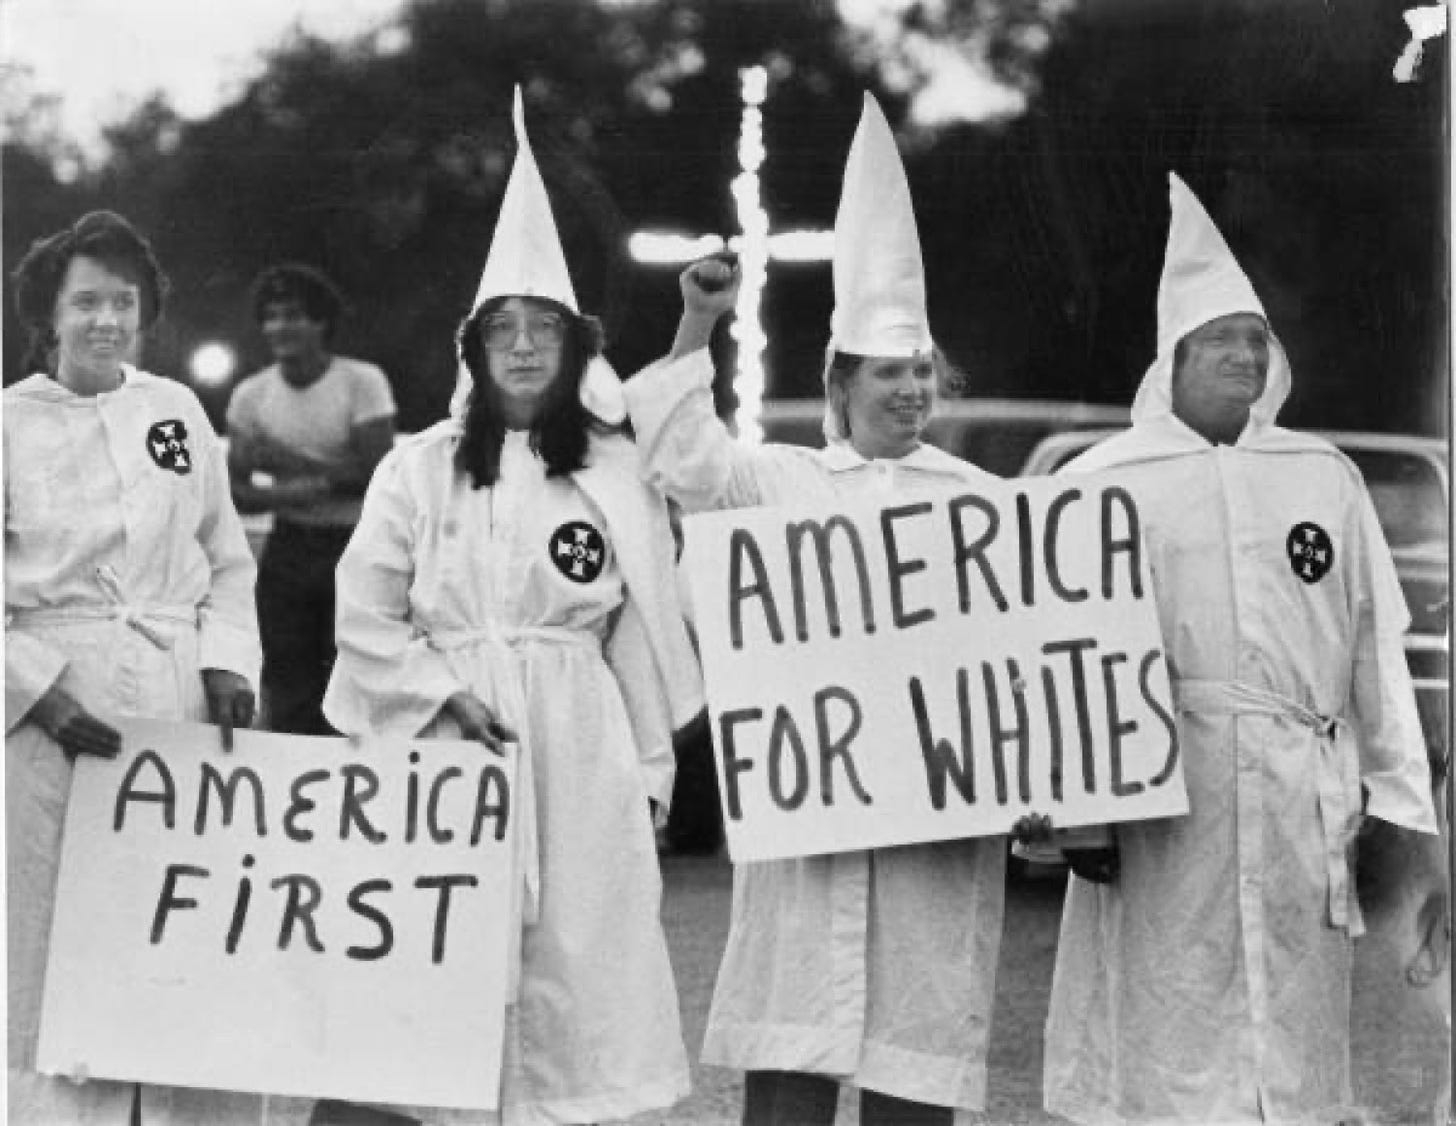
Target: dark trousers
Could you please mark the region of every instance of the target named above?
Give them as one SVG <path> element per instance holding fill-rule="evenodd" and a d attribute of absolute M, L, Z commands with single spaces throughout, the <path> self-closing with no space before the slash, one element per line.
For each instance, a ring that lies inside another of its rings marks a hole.
<path fill-rule="evenodd" d="M 270 533 L 260 561 L 256 598 L 264 661 L 262 677 L 266 723 L 271 731 L 308 735 L 335 735 L 320 708 L 334 660 L 335 569 L 352 533 L 352 528 L 314 527 L 278 519 Z"/>
<path fill-rule="evenodd" d="M 748 1071 L 745 1075 L 745 1091 L 742 1123 L 746 1126 L 833 1126 L 840 1084 L 834 1079 L 805 1073 L 774 1071 Z M 862 1089 L 860 1093 L 860 1126 L 953 1126 L 953 1108 L 920 1103 Z"/>

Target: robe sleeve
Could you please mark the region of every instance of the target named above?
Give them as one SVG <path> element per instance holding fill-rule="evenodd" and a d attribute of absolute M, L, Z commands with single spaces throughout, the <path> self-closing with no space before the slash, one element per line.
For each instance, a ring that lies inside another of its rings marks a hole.
<path fill-rule="evenodd" d="M 255 604 L 256 563 L 231 496 L 228 472 L 222 447 L 205 416 L 198 414 L 201 486 L 203 490 L 202 515 L 197 528 L 198 541 L 208 559 L 211 575 L 208 591 L 199 605 L 199 667 L 232 671 L 246 678 L 256 691 L 260 683 L 261 653 Z"/>
<path fill-rule="evenodd" d="M 661 360 L 641 371 L 624 385 L 624 392 L 646 478 L 687 512 L 752 506 L 766 502 L 760 476 L 776 457 L 772 447 L 752 447 L 736 442 L 716 414 L 711 391 L 713 366 L 707 349 L 701 349 L 675 361 Z"/>
<path fill-rule="evenodd" d="M 30 710 L 59 680 L 68 663 L 63 656 L 40 640 L 16 630 L 7 629 L 5 639 L 5 721 L 7 734 L 13 732 L 26 718 Z"/>
<path fill-rule="evenodd" d="M 633 731 L 640 774 L 646 795 L 666 811 L 670 806 L 676 767 L 667 694 L 655 660 L 643 618 L 634 601 L 628 600 L 618 618 L 604 654 L 618 682 Z"/>
<path fill-rule="evenodd" d="M 375 473 L 364 499 L 360 520 L 338 566 L 336 576 L 336 661 L 324 699 L 323 712 L 334 726 L 349 735 L 380 734 L 414 737 L 431 722 L 449 696 L 468 687 L 451 669 L 447 659 L 410 621 L 410 594 L 415 577 L 417 503 L 397 451 L 386 456 Z"/>
<path fill-rule="evenodd" d="M 68 663 L 63 655 L 39 639 L 10 628 L 10 615 L 7 609 L 5 639 L 5 725 L 7 734 L 13 732 L 25 719 L 31 708 L 58 682 Z M 9 535 L 11 473 L 5 472 L 4 512 L 7 540 Z"/>
<path fill-rule="evenodd" d="M 1349 536 L 1353 549 L 1356 628 L 1351 689 L 1351 710 L 1359 752 L 1361 780 L 1368 793 L 1367 813 L 1389 823 L 1427 833 L 1437 832 L 1428 759 L 1403 646 L 1403 634 L 1410 621 L 1391 557 L 1367 491 L 1358 485 L 1358 507 Z"/>

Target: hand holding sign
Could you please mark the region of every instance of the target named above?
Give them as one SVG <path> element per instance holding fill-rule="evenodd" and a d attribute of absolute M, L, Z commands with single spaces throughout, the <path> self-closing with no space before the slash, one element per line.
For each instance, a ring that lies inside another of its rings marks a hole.
<path fill-rule="evenodd" d="M 120 733 L 94 716 L 72 695 L 58 685 L 53 685 L 31 709 L 27 717 L 60 745 L 68 757 L 73 758 L 80 753 L 112 758 L 118 753 L 121 743 Z"/>
<path fill-rule="evenodd" d="M 499 718 L 492 708 L 469 691 L 459 691 L 447 699 L 443 709 L 458 723 L 463 738 L 481 743 L 497 755 L 504 755 L 504 743 L 518 741 L 517 733 Z"/>
<path fill-rule="evenodd" d="M 229 670 L 208 668 L 201 671 L 210 720 L 220 727 L 222 747 L 226 751 L 231 751 L 233 743 L 233 729 L 250 727 L 254 717 L 256 699 L 245 677 Z"/>

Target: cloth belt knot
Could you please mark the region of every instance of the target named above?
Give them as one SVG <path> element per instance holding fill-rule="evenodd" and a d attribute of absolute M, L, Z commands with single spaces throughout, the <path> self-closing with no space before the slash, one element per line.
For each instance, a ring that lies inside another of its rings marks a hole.
<path fill-rule="evenodd" d="M 1345 787 L 1340 732 L 1348 726 L 1342 717 L 1325 715 L 1276 692 L 1238 682 L 1203 679 L 1175 679 L 1173 687 L 1177 711 L 1205 715 L 1264 715 L 1289 719 L 1307 728 L 1317 737 L 1319 748 L 1316 764 L 1316 791 L 1329 893 L 1328 902 L 1330 925 L 1347 929 L 1353 938 L 1365 932 L 1349 869 L 1347 846 L 1359 827 L 1360 813 L 1358 798 L 1352 801 Z"/>
<path fill-rule="evenodd" d="M 125 598 L 119 578 L 111 565 L 103 565 L 96 568 L 97 581 L 103 593 L 113 605 L 115 616 L 160 649 L 169 651 L 173 646 L 173 640 L 150 625 L 144 618 L 150 612 L 147 608 L 129 603 Z"/>
<path fill-rule="evenodd" d="M 105 598 L 102 603 L 80 603 L 41 607 L 6 607 L 6 627 L 23 628 L 28 625 L 67 625 L 116 619 L 122 622 L 160 650 L 168 651 L 174 648 L 175 639 L 153 623 L 165 622 L 196 628 L 198 621 L 197 608 L 190 605 L 134 602 L 127 599 L 115 570 L 109 564 L 96 567 L 97 584 Z"/>
<path fill-rule="evenodd" d="M 585 647 L 600 651 L 601 641 L 593 632 L 562 627 L 515 627 L 492 624 L 480 627 L 434 630 L 428 632 L 431 646 L 446 652 L 476 645 L 495 644 L 516 648 L 528 642 L 538 642 Z"/>
<path fill-rule="evenodd" d="M 508 955 L 508 996 L 512 1002 L 518 999 L 520 987 L 522 927 L 535 925 L 540 919 L 540 851 L 532 763 L 533 741 L 525 685 L 513 652 L 526 644 L 536 643 L 580 647 L 600 654 L 601 640 L 591 631 L 545 626 L 517 627 L 490 622 L 477 626 L 428 631 L 428 643 L 438 651 L 446 653 L 479 646 L 508 650 L 512 659 L 497 668 L 503 675 L 496 684 L 503 697 L 487 701 L 517 732 L 516 793 L 512 801 L 516 862 L 521 876 L 513 890 L 512 915 L 522 924 L 514 928 Z"/>

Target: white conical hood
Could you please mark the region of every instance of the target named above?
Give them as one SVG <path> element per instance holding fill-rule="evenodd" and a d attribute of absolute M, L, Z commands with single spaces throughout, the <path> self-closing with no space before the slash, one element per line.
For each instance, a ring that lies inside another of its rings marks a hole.
<path fill-rule="evenodd" d="M 577 302 L 545 187 L 526 132 L 521 89 L 514 89 L 512 118 L 517 151 L 476 296 L 471 313 L 493 297 L 524 296 L 550 299 L 579 314 Z M 580 392 L 583 404 L 602 420 L 616 426 L 625 419 L 625 403 L 618 376 L 602 356 L 592 358 L 584 375 Z M 461 417 L 474 382 L 462 360 L 458 365 L 457 382 L 450 405 L 450 414 Z"/>
<path fill-rule="evenodd" d="M 520 86 L 514 90 L 513 122 L 517 151 L 472 311 L 489 298 L 500 296 L 528 296 L 552 299 L 577 313 L 578 307 L 545 187 L 527 136 Z"/>
<path fill-rule="evenodd" d="M 835 306 L 831 321 L 830 349 L 863 355 L 907 357 L 929 351 L 930 345 L 922 256 L 907 178 L 890 128 L 876 100 L 866 93 L 858 126 L 847 158 L 834 234 L 833 271 Z"/>
<path fill-rule="evenodd" d="M 836 351 L 868 356 L 907 358 L 929 352 L 932 347 L 928 323 L 922 257 L 907 178 L 891 130 L 876 100 L 867 93 L 864 97 L 862 112 L 846 161 L 834 232 L 833 281 L 835 300 L 826 360 Z M 825 370 L 826 411 L 823 428 L 828 441 L 845 440 L 844 429 L 829 397 L 827 362 Z"/>
<path fill-rule="evenodd" d="M 1157 357 L 1143 378 L 1131 411 L 1134 421 L 1171 413 L 1173 356 L 1177 343 L 1191 331 L 1214 319 L 1236 313 L 1253 313 L 1267 320 L 1263 304 L 1210 216 L 1187 185 L 1176 174 L 1169 172 L 1170 226 L 1157 304 Z M 1282 348 L 1273 336 L 1271 327 L 1269 369 L 1264 393 L 1251 409 L 1251 421 L 1255 426 L 1270 425 L 1290 391 L 1290 370 Z"/>

